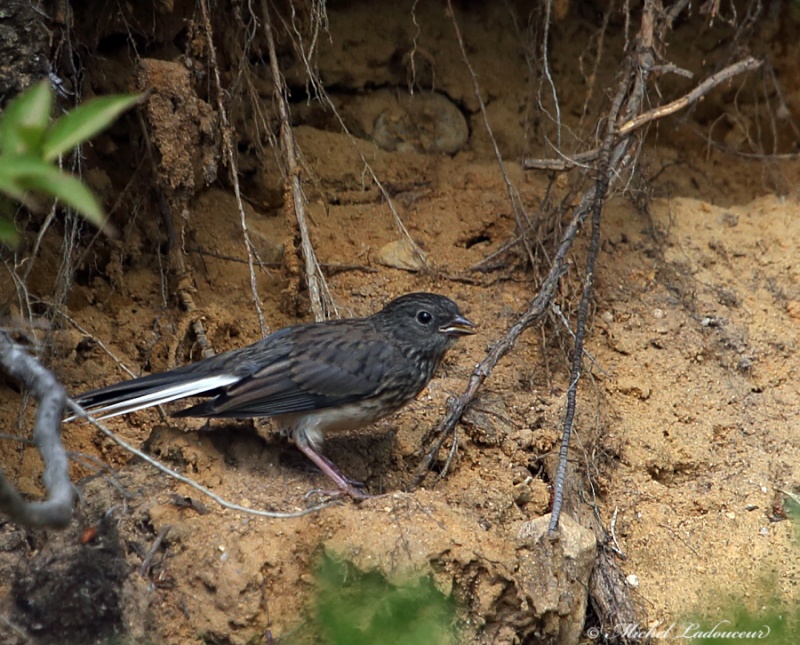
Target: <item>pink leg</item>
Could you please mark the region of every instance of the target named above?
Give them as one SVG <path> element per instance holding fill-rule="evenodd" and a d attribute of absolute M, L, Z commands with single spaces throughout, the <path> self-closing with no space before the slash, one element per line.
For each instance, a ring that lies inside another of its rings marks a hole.
<path fill-rule="evenodd" d="M 296 437 L 295 442 L 299 450 L 315 463 L 319 469 L 333 481 L 340 490 L 358 500 L 362 500 L 370 497 L 353 486 L 339 471 L 334 464 L 318 451 L 307 441 Z"/>

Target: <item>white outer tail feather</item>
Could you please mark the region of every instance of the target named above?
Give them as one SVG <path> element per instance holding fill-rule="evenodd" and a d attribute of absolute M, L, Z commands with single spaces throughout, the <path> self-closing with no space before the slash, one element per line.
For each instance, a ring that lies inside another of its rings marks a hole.
<path fill-rule="evenodd" d="M 199 378 L 192 381 L 180 383 L 170 387 L 162 389 L 109 405 L 101 405 L 97 407 L 88 408 L 87 412 L 95 419 L 108 419 L 113 417 L 177 400 L 199 395 L 212 390 L 232 384 L 238 381 L 242 378 L 231 374 L 226 374 Z M 73 416 L 65 420 L 69 421 L 77 418 Z"/>

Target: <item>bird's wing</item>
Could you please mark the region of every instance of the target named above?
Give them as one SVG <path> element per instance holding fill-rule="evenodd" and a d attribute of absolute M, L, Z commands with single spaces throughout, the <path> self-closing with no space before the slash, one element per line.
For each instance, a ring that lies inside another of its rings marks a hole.
<path fill-rule="evenodd" d="M 283 350 L 288 343 L 292 348 L 278 360 L 268 362 L 248 376 L 225 388 L 223 393 L 213 399 L 179 412 L 174 416 L 232 417 L 274 416 L 297 413 L 341 405 L 365 399 L 379 394 L 385 381 L 386 372 L 401 360 L 393 346 L 374 334 L 370 327 L 360 329 L 349 326 L 339 334 L 330 334 L 330 328 L 306 327 L 285 340 Z"/>

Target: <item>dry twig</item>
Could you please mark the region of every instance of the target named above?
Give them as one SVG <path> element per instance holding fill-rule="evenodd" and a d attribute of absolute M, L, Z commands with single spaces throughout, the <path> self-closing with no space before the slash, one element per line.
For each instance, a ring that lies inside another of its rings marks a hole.
<path fill-rule="evenodd" d="M 465 391 L 450 404 L 448 414 L 434 431 L 424 438 L 424 443 L 429 443 L 432 437 L 436 437 L 435 443 L 428 449 L 416 470 L 412 487 L 418 487 L 422 482 L 445 442 L 455 431 L 456 426 L 467 407 L 475 397 L 480 387 L 502 357 L 510 351 L 521 334 L 535 323 L 546 313 L 555 294 L 559 280 L 565 269 L 566 255 L 571 247 L 581 225 L 589 214 L 595 191 L 589 190 L 577 208 L 561 240 L 550 270 L 541 287 L 526 311 L 474 370 Z M 445 468 L 438 476 L 440 478 L 447 473 Z"/>
<path fill-rule="evenodd" d="M 474 94 L 479 105 L 485 128 L 490 139 L 501 174 L 503 178 L 521 238 L 527 252 L 531 265 L 535 266 L 534 254 L 528 239 L 529 232 L 532 228 L 532 222 L 524 206 L 520 194 L 509 178 L 504 161 L 489 121 L 485 103 L 482 97 L 476 73 L 470 63 L 462 36 L 453 9 L 451 0 L 448 0 L 448 8 L 449 16 L 453 25 L 463 60 L 466 65 L 472 81 Z"/>
<path fill-rule="evenodd" d="M 389 190 L 380 180 L 372 166 L 359 145 L 357 140 L 350 131 L 344 119 L 325 89 L 317 73 L 312 67 L 310 59 L 316 46 L 316 30 L 314 30 L 314 39 L 308 51 L 303 46 L 303 37 L 294 20 L 290 28 L 286 24 L 286 32 L 290 35 L 294 35 L 296 49 L 300 56 L 307 75 L 308 81 L 313 87 L 317 96 L 325 102 L 337 120 L 342 130 L 348 137 L 371 179 L 375 184 L 386 203 L 392 215 L 394 221 L 403 239 L 407 240 L 413 252 L 416 259 L 424 269 L 429 269 L 429 263 L 426 256 L 411 236 L 407 228 L 400 217 Z M 323 26 L 327 29 L 327 21 Z"/>
<path fill-rule="evenodd" d="M 215 501 L 224 508 L 256 516 L 272 518 L 291 518 L 303 516 L 329 506 L 339 500 L 334 500 L 294 512 L 265 511 L 248 508 L 228 501 L 188 477 L 184 476 L 141 451 L 118 436 L 91 416 L 80 406 L 70 399 L 67 402 L 67 406 L 74 414 L 76 419 L 81 418 L 85 419 L 102 433 L 125 450 L 149 464 L 170 477 L 191 487 Z"/>
<path fill-rule="evenodd" d="M 148 575 L 151 565 L 156 553 L 165 539 L 167 534 L 172 526 L 168 524 L 163 526 L 147 553 L 139 569 L 139 575 L 144 578 Z"/>
<path fill-rule="evenodd" d="M 262 9 L 264 24 L 264 31 L 268 47 L 270 67 L 273 79 L 274 94 L 280 121 L 281 140 L 285 152 L 288 169 L 288 178 L 295 215 L 301 239 L 301 248 L 305 264 L 306 281 L 308 287 L 312 311 L 316 321 L 328 319 L 327 308 L 323 302 L 322 291 L 327 288 L 312 245 L 305 214 L 305 198 L 301 184 L 301 173 L 296 150 L 294 137 L 290 122 L 285 81 L 279 68 L 269 11 L 266 0 L 262 0 Z"/>
<path fill-rule="evenodd" d="M 53 374 L 28 354 L 5 333 L 0 332 L 0 363 L 9 375 L 18 380 L 40 401 L 35 420 L 34 440 L 44 462 L 43 480 L 48 493 L 48 500 L 39 502 L 27 502 L 0 471 L 0 510 L 10 516 L 12 520 L 28 527 L 45 527 L 62 528 L 69 525 L 76 496 L 75 490 L 69 478 L 67 455 L 60 438 L 59 432 L 66 396 L 64 389 Z"/>
<path fill-rule="evenodd" d="M 213 40 L 213 34 L 206 0 L 201 0 L 199 4 L 201 9 L 207 40 L 210 65 L 214 73 L 216 87 L 217 109 L 219 113 L 222 126 L 223 146 L 233 187 L 240 218 L 240 222 L 247 252 L 252 299 L 257 315 L 262 335 L 266 335 L 268 330 L 258 294 L 255 270 L 256 251 L 250 237 L 238 177 L 236 158 L 234 153 L 233 130 L 228 118 L 223 99 L 223 88 Z"/>
<path fill-rule="evenodd" d="M 740 74 L 758 69 L 763 63 L 752 56 L 724 68 L 706 79 L 695 88 L 683 96 L 667 104 L 628 118 L 616 131 L 616 140 L 622 139 L 648 124 L 652 122 L 673 114 L 695 103 L 710 92 L 713 88 Z M 597 160 L 602 154 L 601 147 L 561 159 L 528 159 L 523 162 L 524 168 L 529 169 L 552 170 L 568 170 L 577 166 L 586 166 Z M 642 69 L 642 74 L 649 74 L 648 70 Z"/>

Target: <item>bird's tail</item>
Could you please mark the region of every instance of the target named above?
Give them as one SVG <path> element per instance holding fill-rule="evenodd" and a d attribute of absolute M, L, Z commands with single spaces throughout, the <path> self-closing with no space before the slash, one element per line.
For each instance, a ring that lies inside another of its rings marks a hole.
<path fill-rule="evenodd" d="M 78 396 L 73 400 L 97 418 L 109 418 L 142 409 L 189 397 L 208 395 L 221 388 L 238 381 L 239 377 L 229 374 L 204 375 L 178 370 L 151 375 L 97 389 Z M 67 421 L 76 418 L 72 415 Z"/>

